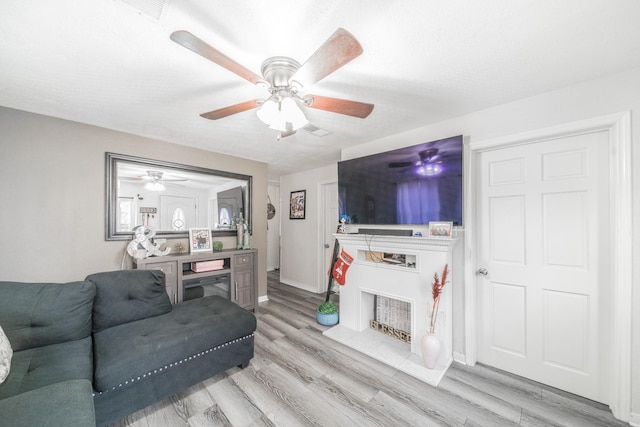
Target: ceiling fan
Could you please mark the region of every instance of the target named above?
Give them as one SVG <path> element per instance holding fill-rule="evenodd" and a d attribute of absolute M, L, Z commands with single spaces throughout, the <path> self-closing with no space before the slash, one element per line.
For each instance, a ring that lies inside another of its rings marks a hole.
<path fill-rule="evenodd" d="M 418 153 L 420 159 L 416 160 L 411 160 L 399 162 L 392 162 L 388 163 L 388 168 L 398 168 L 415 167 L 417 172 L 422 175 L 427 176 L 438 175 L 442 170 L 442 159 L 443 155 L 438 148 L 432 148 L 423 150 Z"/>
<path fill-rule="evenodd" d="M 121 179 L 136 181 L 149 181 L 145 184 L 145 188 L 151 191 L 165 191 L 164 183 L 175 185 L 180 185 L 178 184 L 173 184 L 176 182 L 184 182 L 189 180 L 183 178 L 173 179 L 163 179 L 164 172 L 160 171 L 152 170 L 147 170 L 146 175 L 142 175 L 135 177 L 122 177 Z"/>
<path fill-rule="evenodd" d="M 270 96 L 266 99 L 254 99 L 201 114 L 204 118 L 216 120 L 259 107 L 258 117 L 272 128 L 280 131 L 279 138 L 289 136 L 308 123 L 300 106 L 327 111 L 364 119 L 372 112 L 374 105 L 361 102 L 309 94 L 301 95 L 302 91 L 340 68 L 361 54 L 364 50 L 352 34 L 339 27 L 314 53 L 303 65 L 291 58 L 282 56 L 271 57 L 265 60 L 261 67 L 262 77 L 251 71 L 189 32 L 182 30 L 173 32 L 170 37 L 173 41 L 232 72 L 253 84 L 264 87 L 269 91 Z"/>

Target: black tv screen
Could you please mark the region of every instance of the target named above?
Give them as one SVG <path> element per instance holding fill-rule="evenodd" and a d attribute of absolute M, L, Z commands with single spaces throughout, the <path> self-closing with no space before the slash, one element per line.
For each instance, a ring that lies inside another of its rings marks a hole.
<path fill-rule="evenodd" d="M 340 162 L 338 164 L 339 207 L 341 217 L 345 215 L 350 223 L 359 224 L 410 224 L 414 225 L 427 224 L 431 221 L 450 221 L 457 225 L 462 225 L 463 178 L 462 135 L 452 137 Z"/>

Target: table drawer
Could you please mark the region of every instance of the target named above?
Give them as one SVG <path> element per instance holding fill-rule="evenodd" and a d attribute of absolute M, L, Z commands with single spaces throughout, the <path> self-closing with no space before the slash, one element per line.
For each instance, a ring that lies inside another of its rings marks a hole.
<path fill-rule="evenodd" d="M 253 265 L 253 256 L 252 252 L 247 254 L 235 255 L 235 266 L 238 267 L 245 266 L 249 266 Z"/>
<path fill-rule="evenodd" d="M 163 262 L 160 263 L 147 264 L 146 268 L 149 269 L 160 270 L 164 272 L 167 279 L 172 278 L 177 278 L 177 262 Z"/>

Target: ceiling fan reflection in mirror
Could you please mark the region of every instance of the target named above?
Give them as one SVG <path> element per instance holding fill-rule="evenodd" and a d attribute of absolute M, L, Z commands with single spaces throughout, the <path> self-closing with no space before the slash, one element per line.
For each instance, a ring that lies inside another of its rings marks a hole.
<path fill-rule="evenodd" d="M 201 114 L 204 118 L 215 120 L 260 107 L 257 112 L 258 118 L 271 128 L 279 131 L 278 139 L 292 135 L 299 129 L 307 124 L 308 120 L 300 107 L 312 108 L 363 119 L 369 116 L 375 105 L 361 102 L 309 94 L 301 95 L 304 90 L 340 68 L 361 54 L 363 50 L 360 44 L 352 34 L 339 27 L 315 52 L 303 65 L 291 58 L 282 56 L 271 57 L 265 60 L 261 66 L 262 77 L 251 71 L 189 32 L 182 30 L 174 32 L 170 35 L 171 40 L 213 62 L 252 83 L 267 89 L 270 95 L 265 99 L 254 99 Z"/>
<path fill-rule="evenodd" d="M 121 177 L 120 179 L 135 181 L 149 181 L 145 184 L 145 188 L 150 191 L 163 191 L 166 189 L 164 184 L 167 183 L 167 184 L 178 185 L 173 183 L 178 182 L 184 182 L 189 180 L 181 178 L 173 179 L 163 179 L 164 172 L 160 171 L 152 170 L 147 170 L 146 175 L 142 175 L 134 177 Z"/>

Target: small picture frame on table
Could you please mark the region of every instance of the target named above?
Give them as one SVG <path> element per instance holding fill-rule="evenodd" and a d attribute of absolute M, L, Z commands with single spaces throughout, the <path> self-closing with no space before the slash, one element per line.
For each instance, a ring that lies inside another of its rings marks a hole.
<path fill-rule="evenodd" d="M 189 228 L 189 243 L 190 253 L 207 252 L 212 252 L 211 230 L 207 228 Z"/>
<path fill-rule="evenodd" d="M 452 234 L 453 224 L 452 222 L 429 222 L 429 237 L 442 238 L 452 238 Z"/>
<path fill-rule="evenodd" d="M 290 219 L 305 219 L 306 190 L 300 190 L 296 191 L 292 191 L 290 194 Z"/>

